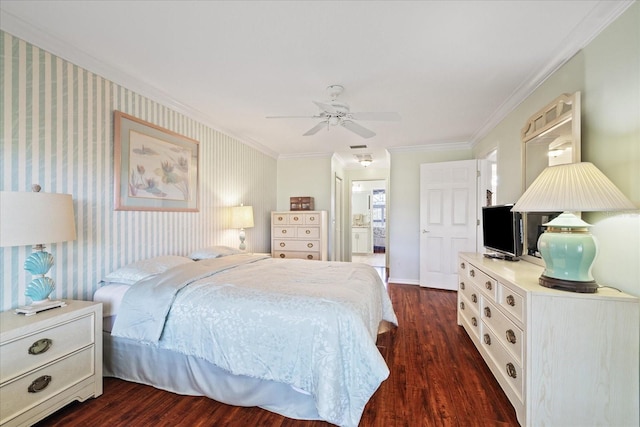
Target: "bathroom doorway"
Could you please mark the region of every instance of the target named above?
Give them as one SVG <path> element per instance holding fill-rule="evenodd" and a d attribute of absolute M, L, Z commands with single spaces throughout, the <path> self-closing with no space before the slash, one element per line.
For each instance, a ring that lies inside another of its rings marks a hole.
<path fill-rule="evenodd" d="M 386 267 L 387 237 L 386 229 L 387 221 L 386 180 L 363 180 L 352 182 L 351 203 L 351 243 L 352 261 L 366 263 L 376 267 Z"/>

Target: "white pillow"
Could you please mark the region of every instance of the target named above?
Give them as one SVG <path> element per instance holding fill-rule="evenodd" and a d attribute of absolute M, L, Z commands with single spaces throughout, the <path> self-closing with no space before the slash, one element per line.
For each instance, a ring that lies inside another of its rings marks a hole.
<path fill-rule="evenodd" d="M 102 281 L 104 283 L 118 283 L 131 285 L 141 280 L 163 272 L 173 267 L 194 261 L 190 258 L 179 256 L 170 256 L 159 256 L 135 262 L 127 265 L 107 275 Z"/>
<path fill-rule="evenodd" d="M 193 252 L 188 257 L 196 261 L 205 259 L 216 258 L 230 255 L 243 253 L 241 250 L 226 246 L 219 245 L 200 249 Z"/>

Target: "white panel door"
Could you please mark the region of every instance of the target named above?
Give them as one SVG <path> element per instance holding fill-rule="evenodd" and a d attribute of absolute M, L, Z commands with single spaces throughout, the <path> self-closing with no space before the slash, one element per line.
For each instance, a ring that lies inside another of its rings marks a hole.
<path fill-rule="evenodd" d="M 426 287 L 455 290 L 457 286 L 457 252 L 476 252 L 477 206 L 477 160 L 451 162 L 422 164 L 420 171 L 420 285 Z"/>

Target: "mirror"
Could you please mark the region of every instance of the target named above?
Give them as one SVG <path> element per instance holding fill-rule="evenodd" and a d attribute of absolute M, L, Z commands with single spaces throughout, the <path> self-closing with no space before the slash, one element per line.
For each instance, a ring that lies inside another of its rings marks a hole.
<path fill-rule="evenodd" d="M 523 192 L 546 167 L 554 165 L 580 162 L 581 154 L 580 91 L 572 94 L 563 94 L 530 117 L 521 131 L 522 149 L 522 174 Z M 524 253 L 523 258 L 538 264 L 543 263 L 537 248 L 537 241 L 539 236 L 544 230 L 543 224 L 557 216 L 561 212 L 540 213 L 525 213 L 523 224 Z"/>

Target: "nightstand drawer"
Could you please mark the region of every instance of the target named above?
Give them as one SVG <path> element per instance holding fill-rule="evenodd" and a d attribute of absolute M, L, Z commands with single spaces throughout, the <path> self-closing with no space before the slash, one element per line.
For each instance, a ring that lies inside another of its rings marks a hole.
<path fill-rule="evenodd" d="M 57 361 L 0 386 L 0 413 L 2 417 L 0 425 L 10 420 L 93 375 L 95 371 L 94 360 L 94 346 L 89 346 Z"/>
<path fill-rule="evenodd" d="M 93 343 L 95 338 L 93 333 L 95 320 L 93 314 L 83 316 L 61 324 L 55 325 L 51 328 L 4 343 L 0 348 L 0 383 L 16 377 L 26 372 Z"/>

